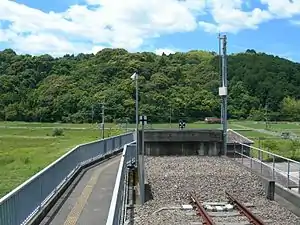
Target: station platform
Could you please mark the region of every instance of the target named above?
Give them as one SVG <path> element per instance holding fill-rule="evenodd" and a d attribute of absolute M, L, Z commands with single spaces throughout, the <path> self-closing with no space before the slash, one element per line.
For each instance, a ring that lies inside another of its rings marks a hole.
<path fill-rule="evenodd" d="M 57 202 L 40 224 L 43 225 L 93 225 L 106 224 L 108 214 L 113 193 L 116 177 L 118 170 L 121 155 L 118 155 L 109 159 L 96 164 L 88 168 L 79 175 Z"/>

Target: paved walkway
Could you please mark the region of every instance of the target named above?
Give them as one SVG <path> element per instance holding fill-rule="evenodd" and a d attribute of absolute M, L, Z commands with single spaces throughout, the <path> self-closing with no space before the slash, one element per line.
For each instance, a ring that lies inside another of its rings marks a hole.
<path fill-rule="evenodd" d="M 50 213 L 41 224 L 46 225 L 93 225 L 106 224 L 107 217 L 115 183 L 116 176 L 118 169 L 120 160 L 120 156 L 116 157 L 101 163 L 86 171 L 85 173 L 71 192 L 71 193 L 65 200 L 60 208 L 58 208 L 58 212 L 54 215 Z M 54 217 L 53 219 L 49 219 L 49 217 Z M 55 205 L 54 209 L 58 207 Z"/>

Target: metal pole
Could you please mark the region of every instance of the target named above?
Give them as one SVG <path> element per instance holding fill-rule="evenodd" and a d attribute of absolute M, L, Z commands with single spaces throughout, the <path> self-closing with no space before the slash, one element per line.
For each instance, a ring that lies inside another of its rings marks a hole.
<path fill-rule="evenodd" d="M 144 185 L 144 180 L 145 182 L 144 178 L 145 172 L 144 173 L 145 169 L 144 156 L 145 152 L 144 154 L 144 146 L 145 148 L 144 143 L 144 122 L 143 120 L 142 127 L 142 154 L 141 152 L 142 156 L 142 179 L 143 179 L 142 182 L 143 187 Z M 142 205 L 144 202 L 144 193 L 142 193 Z"/>
<path fill-rule="evenodd" d="M 93 125 L 94 117 L 94 106 L 92 104 L 92 123 Z"/>
<path fill-rule="evenodd" d="M 136 140 L 137 138 L 136 143 L 136 166 L 138 166 L 139 149 L 139 140 L 138 138 L 139 134 L 138 130 L 139 126 L 139 120 L 138 103 L 138 76 L 136 73 L 135 78 L 136 94 Z"/>
<path fill-rule="evenodd" d="M 222 105 L 221 109 L 223 128 L 223 144 L 224 154 L 227 155 L 227 39 L 226 35 L 223 35 L 221 38 L 219 34 L 219 41 L 223 40 L 223 44 L 222 49 L 223 49 L 222 60 L 222 66 L 221 64 L 222 70 L 222 78 L 221 87 L 226 90 L 226 93 L 222 93 L 221 97 L 222 99 Z"/>
<path fill-rule="evenodd" d="M 103 140 L 105 135 L 104 134 L 104 129 L 105 131 L 104 126 L 105 119 L 104 110 L 104 103 L 102 103 L 102 138 Z"/>
<path fill-rule="evenodd" d="M 224 134 L 224 147 L 225 155 L 227 155 L 227 95 L 225 95 L 224 98 L 224 122 L 223 126 Z M 223 58 L 224 64 L 224 85 L 225 87 L 229 86 L 227 84 L 227 38 L 225 34 L 224 38 L 223 53 L 224 60 Z"/>
<path fill-rule="evenodd" d="M 140 119 L 142 121 L 141 138 L 141 152 L 140 165 L 139 170 L 140 168 L 140 190 L 141 204 L 144 204 L 145 200 L 145 168 L 144 157 L 145 153 L 144 136 L 144 132 L 145 118 L 146 118 L 145 116 L 141 116 Z"/>
<path fill-rule="evenodd" d="M 273 157 L 272 170 L 272 179 L 275 180 L 275 157 L 276 156 L 272 155 Z"/>
<path fill-rule="evenodd" d="M 172 106 L 170 106 L 170 114 L 169 125 L 171 129 L 172 127 Z"/>
<path fill-rule="evenodd" d="M 290 182 L 290 161 L 286 162 L 288 163 L 287 168 L 288 166 L 287 171 L 287 188 L 289 188 L 290 184 L 289 186 Z"/>
<path fill-rule="evenodd" d="M 298 184 L 298 192 L 300 195 L 300 167 L 299 165 L 298 175 L 299 179 Z"/>
<path fill-rule="evenodd" d="M 220 86 L 223 86 L 223 74 L 222 59 L 222 51 L 221 44 L 222 46 L 221 38 L 222 40 L 220 32 L 218 36 L 219 42 L 219 68 L 220 82 Z M 220 104 L 221 106 L 221 125 L 223 128 L 223 110 L 224 112 L 223 106 L 223 102 L 222 99 Z"/>
<path fill-rule="evenodd" d="M 261 166 L 261 174 L 263 174 L 263 152 L 261 152 L 261 162 L 260 160 Z"/>

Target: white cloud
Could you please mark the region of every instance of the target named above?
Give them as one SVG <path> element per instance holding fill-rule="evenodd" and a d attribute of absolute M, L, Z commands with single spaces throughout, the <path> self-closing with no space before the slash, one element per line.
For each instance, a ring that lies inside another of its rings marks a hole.
<path fill-rule="evenodd" d="M 209 7 L 211 11 L 211 14 L 215 22 L 211 23 L 203 21 L 200 21 L 199 24 L 205 31 L 214 33 L 221 32 L 229 32 L 236 33 L 243 29 L 256 29 L 259 24 L 272 18 L 271 14 L 267 11 L 259 9 L 260 8 L 255 8 L 250 11 L 243 11 L 243 3 L 247 8 L 249 5 L 249 3 L 238 0 L 210 0 Z"/>
<path fill-rule="evenodd" d="M 166 55 L 173 54 L 177 51 L 171 49 L 163 48 L 158 48 L 160 49 L 156 49 L 155 52 L 154 50 L 155 54 L 160 55 L 162 55 L 164 52 Z"/>
<path fill-rule="evenodd" d="M 71 51 L 76 48 L 70 39 L 74 39 L 85 41 L 92 42 L 91 47 L 107 45 L 113 47 L 127 48 L 129 50 L 133 50 L 138 48 L 143 45 L 145 39 L 153 37 L 158 37 L 163 34 L 178 32 L 192 31 L 197 28 L 197 21 L 192 11 L 201 9 L 205 5 L 196 0 L 188 0 L 181 2 L 174 0 L 149 0 L 145 1 L 137 0 L 128 0 L 124 1 L 114 0 L 86 0 L 87 4 L 91 5 L 100 5 L 91 9 L 86 5 L 71 5 L 67 11 L 60 13 L 56 13 L 52 12 L 46 13 L 9 0 L 0 0 L 0 20 L 7 20 L 13 23 L 9 26 L 9 30 L 2 30 L 0 36 L 2 41 L 8 40 L 7 35 L 8 32 L 12 32 L 19 38 L 11 39 L 12 46 L 20 49 L 23 45 L 36 43 L 32 49 L 32 52 L 43 50 L 50 48 L 57 48 L 57 51 Z M 24 46 L 23 50 L 31 52 L 29 46 Z M 41 42 L 47 42 L 43 48 Z M 61 43 L 56 42 L 61 38 Z M 26 37 L 22 37 L 25 32 Z"/>
<path fill-rule="evenodd" d="M 211 14 L 213 18 L 214 22 L 199 21 L 199 26 L 203 28 L 205 31 L 214 33 L 221 32 L 229 32 L 236 33 L 241 30 L 248 29 L 257 29 L 259 25 L 264 22 L 268 21 L 272 19 L 277 19 L 290 18 L 294 16 L 300 14 L 300 0 L 260 0 L 261 4 L 266 6 L 266 9 L 254 8 L 251 10 L 249 10 L 250 6 L 255 4 L 251 4 L 254 0 L 250 1 L 236 0 L 208 0 L 207 8 Z"/>
<path fill-rule="evenodd" d="M 261 0 L 261 3 L 265 4 L 268 6 L 268 10 L 278 18 L 289 18 L 296 14 L 299 14 L 300 12 L 300 1 L 298 0 Z"/>
<path fill-rule="evenodd" d="M 265 10 L 257 8 L 250 9 L 252 1 L 232 0 L 124 0 L 85 0 L 85 5 L 72 5 L 64 12 L 57 13 L 53 12 L 44 12 L 10 0 L 0 0 L 0 21 L 4 20 L 9 22 L 8 28 L 0 28 L 0 42 L 8 42 L 10 46 L 21 52 L 26 52 L 35 54 L 45 52 L 69 53 L 88 52 L 94 52 L 106 47 L 116 47 L 125 48 L 130 51 L 139 49 L 145 44 L 145 40 L 167 34 L 192 31 L 199 27 L 208 32 L 231 32 L 236 33 L 244 29 L 255 29 L 263 22 L 276 18 L 290 18 L 300 13 L 300 0 L 259 0 L 266 6 Z M 210 14 L 213 21 L 203 21 L 201 17 L 206 14 Z"/>

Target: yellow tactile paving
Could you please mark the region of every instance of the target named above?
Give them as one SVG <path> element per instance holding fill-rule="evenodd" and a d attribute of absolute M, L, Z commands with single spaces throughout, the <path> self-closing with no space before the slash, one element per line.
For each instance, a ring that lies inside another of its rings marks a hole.
<path fill-rule="evenodd" d="M 78 198 L 74 206 L 71 211 L 68 215 L 66 221 L 65 219 L 64 225 L 76 225 L 77 222 L 88 200 L 88 199 L 92 192 L 98 180 L 100 175 L 106 168 L 119 161 L 119 156 L 118 158 L 109 163 L 104 166 L 100 166 L 97 170 L 95 170 L 86 186 L 85 187 L 81 194 Z"/>

